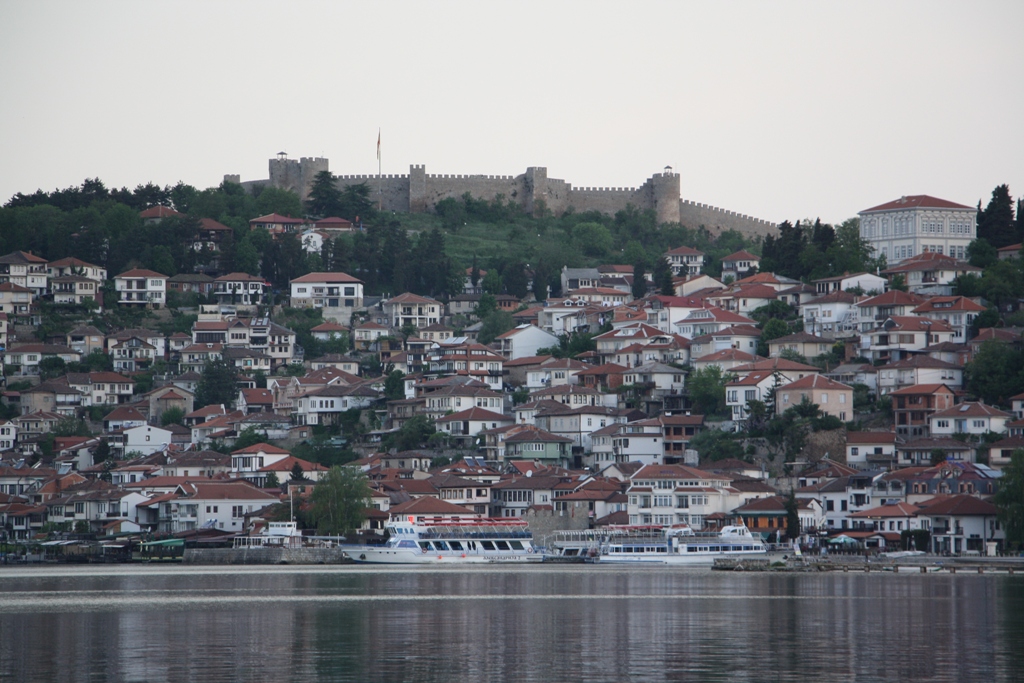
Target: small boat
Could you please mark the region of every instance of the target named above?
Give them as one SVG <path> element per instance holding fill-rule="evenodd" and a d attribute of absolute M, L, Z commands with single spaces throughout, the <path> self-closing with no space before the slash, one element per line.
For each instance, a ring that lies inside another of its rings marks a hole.
<path fill-rule="evenodd" d="M 393 521 L 385 526 L 391 536 L 383 546 L 342 546 L 346 556 L 358 563 L 399 564 L 432 564 L 502 563 L 538 561 L 542 558 L 532 543 L 532 535 L 525 520 L 510 518 L 488 518 L 454 521 L 417 521 L 412 515 L 405 520 Z"/>
<path fill-rule="evenodd" d="M 688 526 L 669 527 L 625 526 L 597 530 L 560 532 L 553 544 L 556 556 L 573 557 L 584 557 L 599 564 L 624 563 L 635 564 L 712 565 L 716 558 L 765 558 L 768 554 L 767 546 L 759 539 L 754 537 L 745 526 L 727 526 L 716 532 L 695 532 Z"/>

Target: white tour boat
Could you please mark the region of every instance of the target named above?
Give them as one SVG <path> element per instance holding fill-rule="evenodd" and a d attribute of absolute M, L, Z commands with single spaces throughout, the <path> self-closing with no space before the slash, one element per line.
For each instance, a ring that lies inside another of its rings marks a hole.
<path fill-rule="evenodd" d="M 640 563 L 694 565 L 712 565 L 717 558 L 765 558 L 768 553 L 767 547 L 760 539 L 753 536 L 745 526 L 727 526 L 716 532 L 694 532 L 690 527 L 672 527 L 668 528 L 644 526 L 639 527 L 623 526 L 584 531 L 560 532 L 554 543 L 556 557 L 583 557 L 600 564 L 613 563 Z"/>
<path fill-rule="evenodd" d="M 390 522 L 386 527 L 391 536 L 385 545 L 348 546 L 344 548 L 346 555 L 354 561 L 362 563 L 423 564 L 497 563 L 539 561 L 540 557 L 532 543 L 532 535 L 525 520 L 510 518 L 489 518 L 452 521 L 417 521 L 411 516 L 406 520 Z"/>

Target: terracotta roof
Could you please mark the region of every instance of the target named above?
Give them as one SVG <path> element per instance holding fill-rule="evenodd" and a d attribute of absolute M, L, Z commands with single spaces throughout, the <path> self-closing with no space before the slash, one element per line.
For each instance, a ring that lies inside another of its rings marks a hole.
<path fill-rule="evenodd" d="M 877 211 L 888 211 L 904 209 L 931 208 L 972 209 L 971 207 L 927 195 L 909 195 L 864 210 L 858 213 L 865 213 Z"/>
<path fill-rule="evenodd" d="M 475 406 L 465 410 L 447 415 L 435 420 L 439 422 L 468 421 L 511 422 L 514 418 Z"/>
<path fill-rule="evenodd" d="M 1006 412 L 980 402 L 965 402 L 958 405 L 933 413 L 930 417 L 935 418 L 955 417 L 972 418 L 992 417 L 1008 419 L 1014 416 L 1010 413 Z"/>
<path fill-rule="evenodd" d="M 896 436 L 894 432 L 877 432 L 864 431 L 860 432 L 847 432 L 846 437 L 847 444 L 874 444 L 878 443 L 895 444 Z"/>
<path fill-rule="evenodd" d="M 321 282 L 328 283 L 363 283 L 359 279 L 342 272 L 315 272 L 290 280 L 290 283 L 317 283 Z"/>
<path fill-rule="evenodd" d="M 180 217 L 186 216 L 184 214 L 166 206 L 157 205 L 148 208 L 140 212 L 139 216 L 144 219 L 153 218 Z"/>
<path fill-rule="evenodd" d="M 946 497 L 942 497 L 935 500 L 922 502 L 919 514 L 929 516 L 994 516 L 998 514 L 998 508 L 993 504 L 979 498 L 969 495 L 953 495 Z"/>
<path fill-rule="evenodd" d="M 456 515 L 473 517 L 477 515 L 466 508 L 429 496 L 421 496 L 391 507 L 388 511 L 392 516 L 411 515 L 436 515 L 449 516 Z"/>
<path fill-rule="evenodd" d="M 704 253 L 696 249 L 689 247 L 685 246 L 681 246 L 670 250 L 666 252 L 666 255 L 704 255 Z"/>
<path fill-rule="evenodd" d="M 722 258 L 721 262 L 726 262 L 744 260 L 760 261 L 761 258 L 745 250 L 740 250 Z"/>
<path fill-rule="evenodd" d="M 135 268 L 121 273 L 115 277 L 120 278 L 160 278 L 167 279 L 168 276 L 151 270 Z"/>
<path fill-rule="evenodd" d="M 266 443 L 261 442 L 245 448 L 233 451 L 232 451 L 231 455 L 248 454 L 256 454 L 260 452 L 268 454 L 290 455 L 289 451 L 280 448 Z"/>
<path fill-rule="evenodd" d="M 302 224 L 306 222 L 304 219 L 290 217 L 274 213 L 253 218 L 248 223 L 270 223 L 293 224 Z"/>
<path fill-rule="evenodd" d="M 813 389 L 836 390 L 848 390 L 852 392 L 852 387 L 835 381 L 819 374 L 813 374 L 802 378 L 783 386 L 782 390 L 797 389 Z"/>

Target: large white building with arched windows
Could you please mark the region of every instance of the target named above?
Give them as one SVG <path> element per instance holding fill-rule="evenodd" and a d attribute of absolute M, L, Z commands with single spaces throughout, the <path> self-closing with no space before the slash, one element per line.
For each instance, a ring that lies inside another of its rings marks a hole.
<path fill-rule="evenodd" d="M 966 248 L 976 237 L 977 209 L 926 195 L 911 195 L 859 212 L 861 237 L 866 240 L 873 250 L 873 256 L 885 255 L 888 263 L 892 264 L 925 252 L 933 252 L 961 259 L 967 259 Z"/>

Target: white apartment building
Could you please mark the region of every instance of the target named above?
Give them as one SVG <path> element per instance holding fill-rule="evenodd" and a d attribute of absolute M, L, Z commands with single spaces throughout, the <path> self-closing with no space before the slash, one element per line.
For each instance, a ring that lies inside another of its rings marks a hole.
<path fill-rule="evenodd" d="M 966 258 L 966 248 L 976 236 L 976 208 L 925 195 L 910 195 L 859 212 L 861 237 L 867 241 L 875 255 L 884 255 L 890 264 L 926 252 L 940 253 L 959 259 Z"/>

